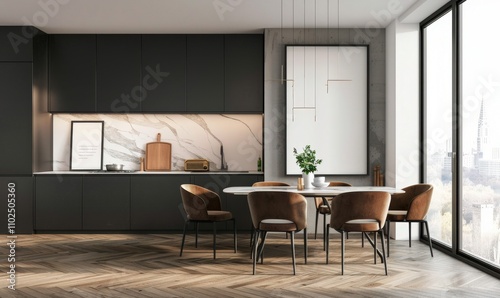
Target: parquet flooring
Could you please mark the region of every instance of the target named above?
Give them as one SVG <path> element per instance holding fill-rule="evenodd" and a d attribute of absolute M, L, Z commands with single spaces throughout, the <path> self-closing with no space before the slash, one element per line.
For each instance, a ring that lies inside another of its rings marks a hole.
<path fill-rule="evenodd" d="M 33 235 L 18 235 L 16 246 L 16 291 L 7 289 L 7 261 L 8 249 L 6 245 L 0 246 L 1 268 L 5 278 L 0 278 L 0 297 L 500 297 L 500 280 L 479 271 L 436 250 L 434 258 L 431 257 L 427 246 L 415 240 L 410 249 L 405 241 L 391 241 L 391 256 L 388 261 L 389 276 L 385 276 L 382 263 L 373 264 L 373 250 L 368 246 L 361 248 L 359 237 L 351 236 L 347 243 L 345 275 L 340 276 L 340 241 L 336 234 L 331 242 L 330 264 L 326 265 L 321 239 L 309 239 L 308 265 L 304 264 L 302 239 L 296 239 L 297 275 L 293 277 L 289 241 L 281 235 L 272 235 L 266 244 L 264 264 L 257 264 L 257 275 L 252 275 L 252 266 L 248 244 L 248 234 L 239 234 L 238 254 L 233 252 L 231 234 L 219 234 L 217 259 L 213 261 L 211 247 L 212 236 L 208 234 L 201 235 L 198 249 L 194 248 L 194 236 L 188 236 L 183 257 L 179 257 L 181 234 L 37 234 Z"/>

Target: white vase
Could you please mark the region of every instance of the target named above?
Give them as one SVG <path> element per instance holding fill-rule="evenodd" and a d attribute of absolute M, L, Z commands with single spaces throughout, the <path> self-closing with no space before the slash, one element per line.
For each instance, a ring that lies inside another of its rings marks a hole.
<path fill-rule="evenodd" d="M 304 188 L 308 189 L 313 188 L 312 182 L 314 181 L 314 173 L 311 173 L 307 174 L 303 172 L 302 175 L 304 183 Z"/>

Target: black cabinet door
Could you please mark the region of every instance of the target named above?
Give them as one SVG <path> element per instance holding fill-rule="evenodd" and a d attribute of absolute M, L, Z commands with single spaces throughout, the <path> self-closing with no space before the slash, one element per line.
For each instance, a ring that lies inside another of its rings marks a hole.
<path fill-rule="evenodd" d="M 251 230 L 252 223 L 251 221 L 251 217 L 247 201 L 247 196 L 241 195 L 226 194 L 226 202 L 227 210 L 230 211 L 237 220 L 237 229 L 240 231 L 247 231 Z M 230 187 L 235 186 L 250 186 L 254 183 L 258 181 L 262 181 L 264 179 L 263 175 L 232 175 L 229 184 Z"/>
<path fill-rule="evenodd" d="M 142 82 L 144 98 L 141 103 L 142 112 L 186 112 L 186 35 L 158 35 L 154 34 L 152 35 L 142 35 Z"/>
<path fill-rule="evenodd" d="M 68 230 L 82 230 L 82 176 L 76 175 L 69 175 L 61 176 L 36 176 L 35 195 L 35 229 L 39 231 L 44 231 L 57 230 L 61 231 Z"/>
<path fill-rule="evenodd" d="M 264 64 L 263 57 L 263 35 L 240 35 L 225 35 L 225 112 L 259 113 L 263 113 L 263 103 L 264 89 L 263 68 Z"/>
<path fill-rule="evenodd" d="M 96 74 L 96 35 L 61 34 L 63 35 L 49 35 L 49 80 L 50 112 L 96 112 L 96 88 L 95 84 Z"/>
<path fill-rule="evenodd" d="M 224 108 L 224 52 L 223 35 L 187 35 L 187 60 L 186 103 L 188 112 L 205 113 L 223 112 Z"/>
<path fill-rule="evenodd" d="M 37 32 L 39 30 L 34 27 L 30 26 L 0 26 L 0 61 L 33 61 L 33 37 Z"/>
<path fill-rule="evenodd" d="M 123 35 L 97 35 L 97 112 L 115 112 L 119 113 L 136 112 L 140 112 L 140 101 L 142 100 L 141 73 L 141 35 L 134 35 L 125 34 Z"/>
<path fill-rule="evenodd" d="M 130 230 L 130 175 L 107 175 L 83 176 L 83 230 Z"/>
<path fill-rule="evenodd" d="M 186 183 L 190 182 L 190 175 L 134 175 L 131 179 L 131 230 L 161 230 L 182 231 L 185 219 L 180 192 L 180 185 Z"/>
<path fill-rule="evenodd" d="M 29 234 L 33 233 L 33 177 L 0 177 L 0 194 L 2 198 L 2 204 L 0 204 L 0 213 L 2 218 L 0 232 L 6 234 Z"/>
<path fill-rule="evenodd" d="M 32 62 L 5 62 L 0 64 L 0 85 L 2 105 L 0 109 L 0 137 L 2 144 L 0 158 L 0 175 L 20 175 L 27 174 L 31 175 L 32 171 Z"/>

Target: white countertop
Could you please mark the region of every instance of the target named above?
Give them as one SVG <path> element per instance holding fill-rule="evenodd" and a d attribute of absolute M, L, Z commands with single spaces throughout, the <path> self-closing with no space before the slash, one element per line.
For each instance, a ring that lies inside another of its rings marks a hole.
<path fill-rule="evenodd" d="M 226 175 L 240 175 L 244 174 L 257 175 L 263 175 L 263 172 L 249 171 L 209 171 L 205 172 L 189 171 L 136 171 L 132 172 L 106 171 L 46 171 L 44 172 L 34 172 L 33 175 L 106 175 L 110 174 L 121 175 L 148 175 L 152 174 L 171 175 L 177 175 L 182 174 L 186 175 L 197 174 L 205 174 Z"/>

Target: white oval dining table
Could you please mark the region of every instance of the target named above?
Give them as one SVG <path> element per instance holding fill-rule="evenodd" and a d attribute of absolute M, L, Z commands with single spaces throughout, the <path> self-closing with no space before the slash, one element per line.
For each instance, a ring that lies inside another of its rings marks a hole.
<path fill-rule="evenodd" d="M 261 186 L 257 187 L 247 186 L 235 186 L 224 188 L 222 192 L 237 195 L 246 195 L 251 192 L 258 191 L 284 191 L 298 193 L 304 196 L 309 197 L 328 197 L 335 196 L 339 194 L 347 192 L 366 191 L 377 191 L 388 192 L 392 194 L 399 193 L 403 193 L 405 192 L 401 189 L 385 186 L 363 186 L 341 187 L 332 187 L 314 188 L 299 190 L 298 191 L 297 186 Z"/>

